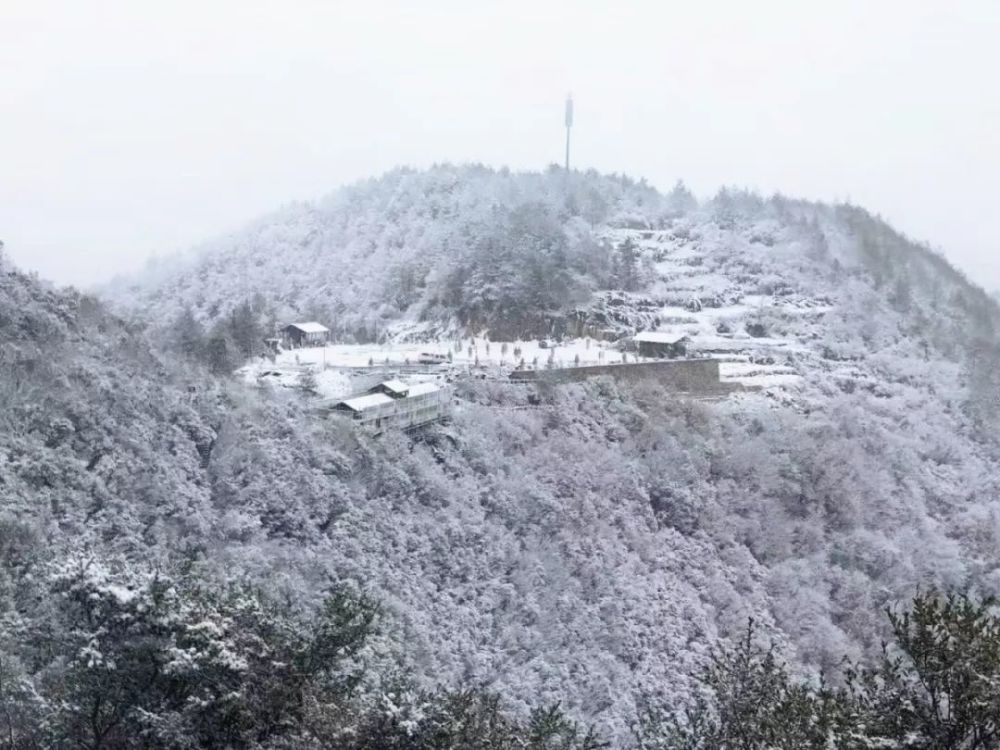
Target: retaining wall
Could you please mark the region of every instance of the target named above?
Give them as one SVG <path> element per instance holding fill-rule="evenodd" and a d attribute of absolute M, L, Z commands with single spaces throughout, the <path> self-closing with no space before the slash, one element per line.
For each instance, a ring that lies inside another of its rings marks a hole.
<path fill-rule="evenodd" d="M 687 360 L 671 360 L 625 364 L 615 364 L 561 368 L 557 369 L 520 370 L 510 373 L 511 380 L 517 382 L 573 382 L 599 376 L 607 376 L 626 382 L 654 379 L 677 391 L 701 393 L 733 390 L 732 384 L 720 382 L 719 361 L 714 359 L 691 359 Z"/>

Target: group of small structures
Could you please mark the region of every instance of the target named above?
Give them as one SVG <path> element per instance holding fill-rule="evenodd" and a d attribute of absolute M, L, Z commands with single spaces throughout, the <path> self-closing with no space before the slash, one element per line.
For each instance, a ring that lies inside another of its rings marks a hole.
<path fill-rule="evenodd" d="M 655 380 L 681 396 L 715 400 L 743 388 L 739 384 L 721 381 L 719 359 L 691 356 L 688 350 L 690 340 L 687 335 L 660 331 L 642 331 L 616 345 L 622 352 L 622 363 L 580 364 L 578 356 L 573 366 L 556 365 L 551 360 L 545 368 L 525 366 L 524 361 L 509 372 L 509 380 L 519 383 L 580 381 L 604 375 L 622 381 Z M 343 399 L 326 401 L 320 405 L 323 411 L 348 418 L 353 425 L 373 434 L 379 434 L 389 428 L 406 430 L 436 422 L 448 415 L 450 404 L 450 388 L 444 383 L 427 381 L 410 383 L 396 378 L 379 383 L 366 391 Z M 277 350 L 324 346 L 330 341 L 330 330 L 320 323 L 313 321 L 286 325 L 280 331 L 280 338 L 268 339 Z M 452 357 L 436 353 L 419 355 L 419 365 L 448 365 Z M 442 372 L 448 380 L 461 376 L 455 367 Z M 471 377 L 488 377 L 477 368 L 468 370 Z M 559 344 L 547 341 L 538 343 L 540 348 L 553 348 Z"/>

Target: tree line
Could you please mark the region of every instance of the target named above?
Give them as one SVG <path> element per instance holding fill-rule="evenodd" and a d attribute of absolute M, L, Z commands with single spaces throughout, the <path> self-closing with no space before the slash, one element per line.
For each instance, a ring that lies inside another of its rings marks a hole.
<path fill-rule="evenodd" d="M 265 352 L 264 338 L 273 334 L 273 323 L 269 328 L 265 321 L 268 316 L 263 300 L 259 298 L 238 304 L 228 315 L 220 317 L 207 327 L 200 322 L 190 306 L 186 306 L 175 318 L 163 333 L 163 344 L 167 350 L 203 364 L 215 375 L 228 375 L 252 357 Z"/>
<path fill-rule="evenodd" d="M 772 646 L 761 645 L 752 620 L 742 641 L 716 650 L 702 678 L 708 695 L 681 712 L 654 706 L 637 722 L 636 741 L 641 750 L 750 750 L 832 748 L 840 750 L 904 749 L 913 750 L 986 750 L 1000 746 L 1000 620 L 993 600 L 977 601 L 961 595 L 917 594 L 908 610 L 886 610 L 892 635 L 873 664 L 846 664 L 837 687 L 822 678 L 812 681 L 793 677 Z"/>
<path fill-rule="evenodd" d="M 314 613 L 297 611 L 248 586 L 215 587 L 192 571 L 143 570 L 79 557 L 45 567 L 44 574 L 17 583 L 37 590 L 0 620 L 0 746 L 11 749 L 176 750 L 183 748 L 342 748 L 346 750 L 466 748 L 480 750 L 594 750 L 609 746 L 596 729 L 579 726 L 556 705 L 542 705 L 522 716 L 482 686 L 453 686 L 421 691 L 403 675 L 374 673 L 365 648 L 379 627 L 380 609 L 375 601 L 354 590 L 332 588 Z M 836 687 L 823 679 L 796 678 L 752 621 L 737 644 L 717 646 L 701 678 L 703 693 L 691 706 L 649 705 L 634 722 L 632 747 L 641 750 L 805 750 L 815 748 L 945 750 L 986 750 L 1000 745 L 1000 621 L 993 601 L 923 592 L 904 610 L 887 610 L 892 635 L 873 664 L 846 664 Z"/>

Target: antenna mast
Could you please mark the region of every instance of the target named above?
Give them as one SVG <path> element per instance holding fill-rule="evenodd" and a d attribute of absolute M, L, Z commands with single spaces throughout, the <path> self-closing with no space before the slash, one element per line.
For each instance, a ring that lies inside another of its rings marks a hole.
<path fill-rule="evenodd" d="M 566 140 L 566 146 L 565 167 L 567 174 L 570 167 L 570 133 L 573 122 L 573 101 L 572 94 L 569 94 L 566 99 L 565 112 Z"/>

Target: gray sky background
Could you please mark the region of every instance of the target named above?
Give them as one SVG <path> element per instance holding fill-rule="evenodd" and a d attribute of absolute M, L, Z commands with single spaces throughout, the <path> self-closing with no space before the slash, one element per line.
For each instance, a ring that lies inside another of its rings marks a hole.
<path fill-rule="evenodd" d="M 850 200 L 884 216 L 909 236 L 930 242 L 987 288 L 1000 288 L 1000 225 L 995 212 L 1000 164 L 1000 8 L 999 0 L 770 0 L 621 2 L 547 1 L 384 2 L 76 0 L 0 0 L 0 233 L 14 262 L 55 281 L 87 285 L 139 267 L 149 256 L 168 254 L 230 230 L 290 200 L 317 197 L 338 186 L 397 166 L 472 161 L 534 170 L 563 158 L 562 99 L 570 89 L 575 96 L 574 165 L 644 177 L 662 189 L 681 177 L 702 197 L 727 184 L 819 200 Z"/>

